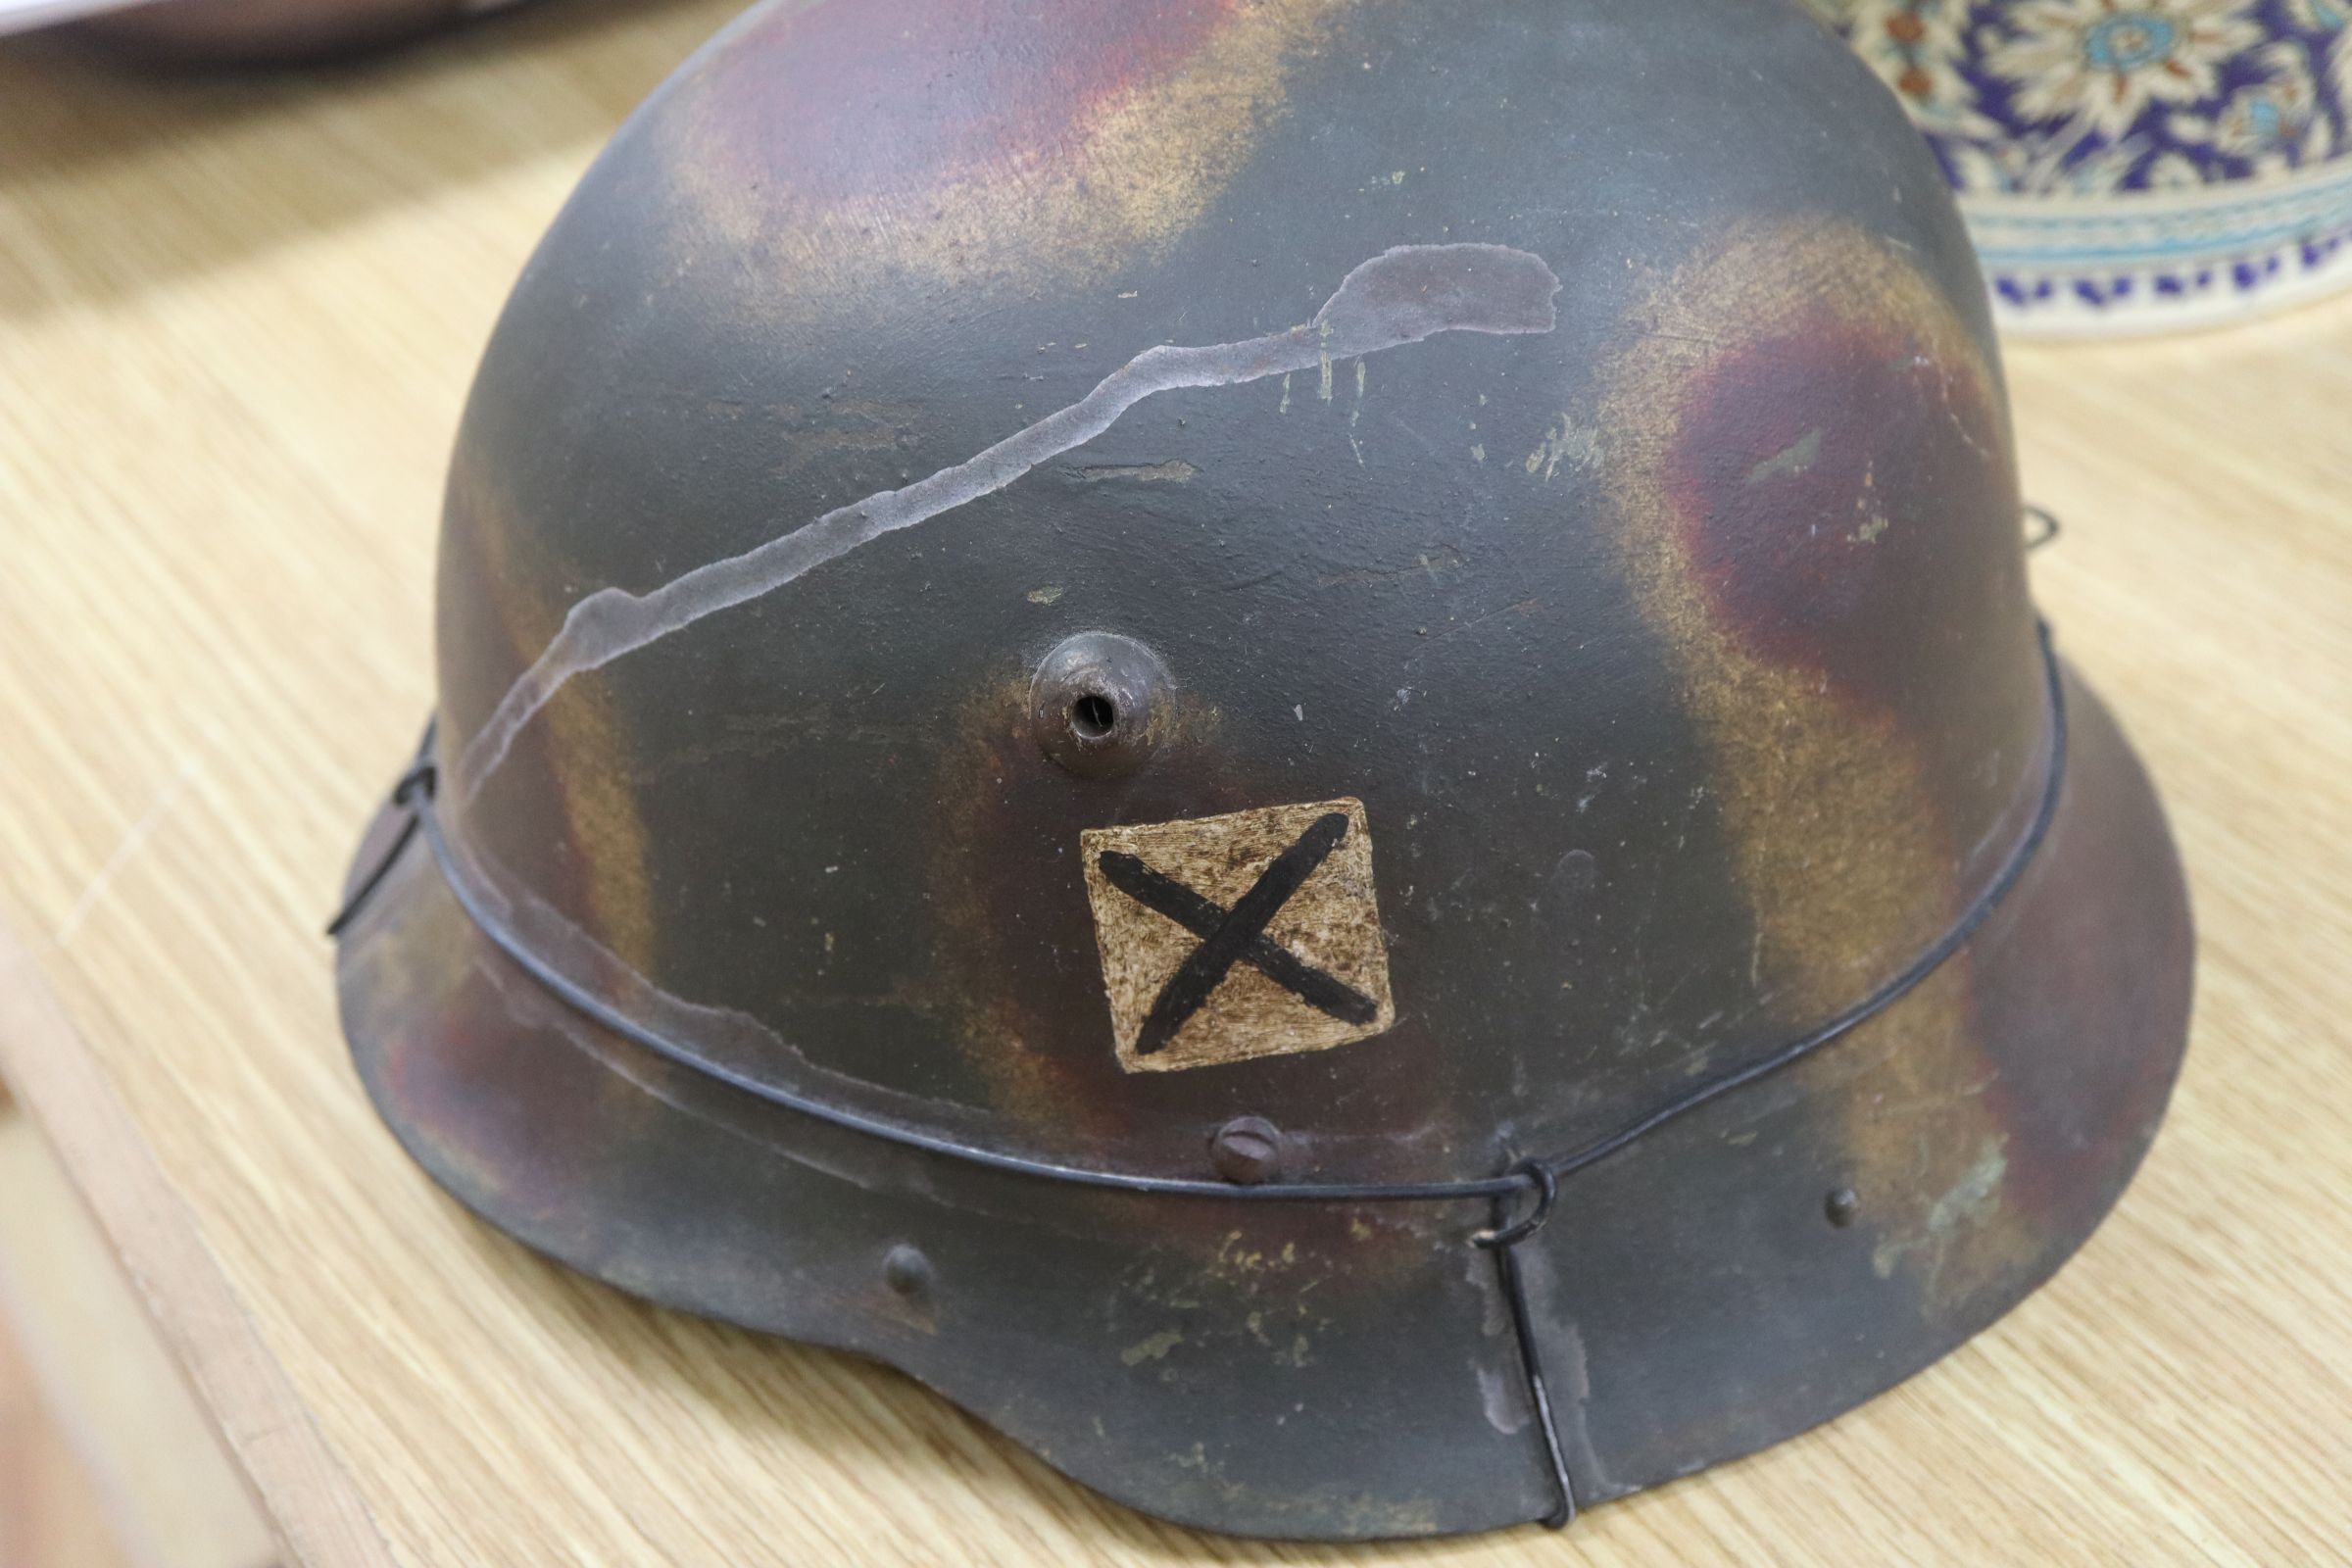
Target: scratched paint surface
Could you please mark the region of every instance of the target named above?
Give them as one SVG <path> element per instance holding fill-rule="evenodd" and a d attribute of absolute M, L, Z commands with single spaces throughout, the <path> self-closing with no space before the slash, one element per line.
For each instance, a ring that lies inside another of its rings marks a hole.
<path fill-rule="evenodd" d="M 1100 436 L 1143 399 L 1171 390 L 1229 386 L 1409 345 L 1446 331 L 1515 335 L 1550 331 L 1559 282 L 1539 256 L 1486 244 L 1394 247 L 1354 268 L 1310 321 L 1265 338 L 1195 349 L 1148 348 L 1076 402 L 919 482 L 853 502 L 733 558 L 697 567 L 644 595 L 603 588 L 575 603 L 554 638 L 466 746 L 457 776 L 463 798 L 504 760 L 514 735 L 571 676 L 600 666 L 721 611 L 775 591 L 812 568 L 894 530 L 908 527 L 994 493 L 1042 464 Z"/>

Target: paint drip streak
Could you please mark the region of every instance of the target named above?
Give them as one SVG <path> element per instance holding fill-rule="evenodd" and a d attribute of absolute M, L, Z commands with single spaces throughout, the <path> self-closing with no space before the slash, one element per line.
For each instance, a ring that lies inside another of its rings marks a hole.
<path fill-rule="evenodd" d="M 1310 322 L 1283 332 L 1220 345 L 1149 348 L 1106 376 L 1080 401 L 920 481 L 850 504 L 734 557 L 699 566 L 643 595 L 606 587 L 573 604 L 556 637 L 509 690 L 462 753 L 458 768 L 461 799 L 468 799 L 507 758 L 515 738 L 565 683 L 719 612 L 757 599 L 887 533 L 928 520 L 1007 486 L 1035 467 L 1102 434 L 1137 404 L 1162 391 L 1241 384 L 1416 342 L 1441 332 L 1540 333 L 1553 329 L 1558 279 L 1539 256 L 1500 245 L 1459 244 L 1395 247 L 1354 268 Z"/>

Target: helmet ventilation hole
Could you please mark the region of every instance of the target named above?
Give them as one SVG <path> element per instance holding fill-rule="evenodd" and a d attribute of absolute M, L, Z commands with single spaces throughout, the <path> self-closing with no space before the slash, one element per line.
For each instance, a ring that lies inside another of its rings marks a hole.
<path fill-rule="evenodd" d="M 1117 724 L 1118 710 L 1112 700 L 1098 692 L 1088 692 L 1078 697 L 1069 708 L 1069 720 L 1072 730 L 1083 740 L 1098 740 L 1109 734 Z"/>
<path fill-rule="evenodd" d="M 1147 762 L 1167 725 L 1171 681 L 1158 656 L 1135 638 L 1095 630 L 1067 637 L 1045 657 L 1032 678 L 1028 707 L 1030 728 L 1038 748 L 1050 761 L 1082 778 L 1110 778 L 1128 775 Z"/>

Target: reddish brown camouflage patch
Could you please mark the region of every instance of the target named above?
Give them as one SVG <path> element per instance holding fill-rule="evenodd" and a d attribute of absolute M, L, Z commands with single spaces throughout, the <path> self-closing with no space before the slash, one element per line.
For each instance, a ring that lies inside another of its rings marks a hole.
<path fill-rule="evenodd" d="M 1810 224 L 1737 230 L 1716 251 L 1657 284 L 1633 336 L 1599 370 L 1605 392 L 1590 422 L 1620 435 L 1607 457 L 1608 514 L 1643 613 L 1669 647 L 1690 713 L 1710 748 L 1717 805 L 1756 930 L 1745 963 L 1761 1004 L 1791 1029 L 1850 1006 L 1945 931 L 1998 856 L 1970 857 L 1985 825 L 1957 830 L 1946 808 L 1953 715 L 1927 711 L 1903 681 L 1968 637 L 2005 676 L 2024 673 L 2001 637 L 2026 628 L 2014 472 L 1993 371 L 1938 288 L 1892 249 L 1855 229 Z M 1997 1099 L 1998 1062 L 1985 1052 L 1965 952 L 1894 1007 L 1803 1069 L 1824 1087 L 1870 1066 L 1886 1087 L 1848 1110 L 1840 1130 L 1853 1185 L 1873 1194 L 1882 1269 L 1914 1281 L 1936 1310 L 1958 1313 L 2039 1244 L 2007 1196 L 2013 1128 Z M 2002 713 L 2026 713 L 2031 694 L 2006 683 L 1982 695 Z M 1990 760 L 2015 781 L 2031 764 L 2030 741 Z"/>
<path fill-rule="evenodd" d="M 1989 625 L 1990 599 L 2017 586 L 1978 568 L 1999 552 L 1986 549 L 1986 534 L 2013 521 L 1984 499 L 2010 489 L 2006 443 L 1983 377 L 1951 363 L 1952 346 L 1897 315 L 1864 316 L 1832 299 L 1819 299 L 1772 334 L 1729 346 L 1689 384 L 1664 473 L 1691 572 L 1723 623 L 1764 660 L 1834 674 L 1840 693 L 1890 706 L 1900 695 L 1885 686 L 1888 645 L 1903 640 L 1947 646 Z"/>
<path fill-rule="evenodd" d="M 1233 19 L 1241 0 L 1106 4 L 1095 0 L 829 0 L 749 34 L 712 82 L 722 107 L 743 129 L 737 148 L 800 193 L 828 202 L 915 192 L 981 175 L 1009 179 L 1065 155 L 1092 136 L 1110 105 L 1176 71 Z"/>
<path fill-rule="evenodd" d="M 1318 49 L 1344 0 L 1221 0 L 1117 5 L 1082 0 L 952 0 L 940 6 L 913 0 L 834 3 L 767 14 L 685 78 L 652 122 L 676 209 L 674 245 L 681 270 L 714 260 L 704 286 L 741 290 L 733 310 L 765 321 L 842 313 L 913 281 L 985 288 L 1095 277 L 1160 254 L 1195 223 L 1251 158 L 1265 129 L 1282 118 L 1292 69 Z"/>

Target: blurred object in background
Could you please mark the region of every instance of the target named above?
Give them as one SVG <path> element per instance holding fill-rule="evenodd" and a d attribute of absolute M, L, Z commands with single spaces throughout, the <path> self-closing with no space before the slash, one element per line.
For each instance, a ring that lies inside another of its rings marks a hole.
<path fill-rule="evenodd" d="M 133 0 L 0 0 L 0 34 L 30 30 L 121 8 Z"/>
<path fill-rule="evenodd" d="M 2352 282 L 2352 0 L 1804 0 L 1894 88 L 1929 138 L 1960 195 L 2005 331 L 2040 335 L 2131 332 L 2208 324 L 2308 299 Z"/>
<path fill-rule="evenodd" d="M 207 64 L 275 63 L 316 58 L 384 44 L 511 4 L 515 0 L 0 0 L 0 34 L 77 20 L 86 31 L 144 56 Z"/>
<path fill-rule="evenodd" d="M 91 1478 L 76 1463 L 68 1443 L 40 1399 L 31 1375 L 5 1323 L 0 1323 L 0 1562 L 11 1568 L 124 1568 Z"/>
<path fill-rule="evenodd" d="M 0 1568 L 261 1568 L 279 1560 L 273 1542 L 105 1240 L 33 1125 L 0 1102 Z"/>

